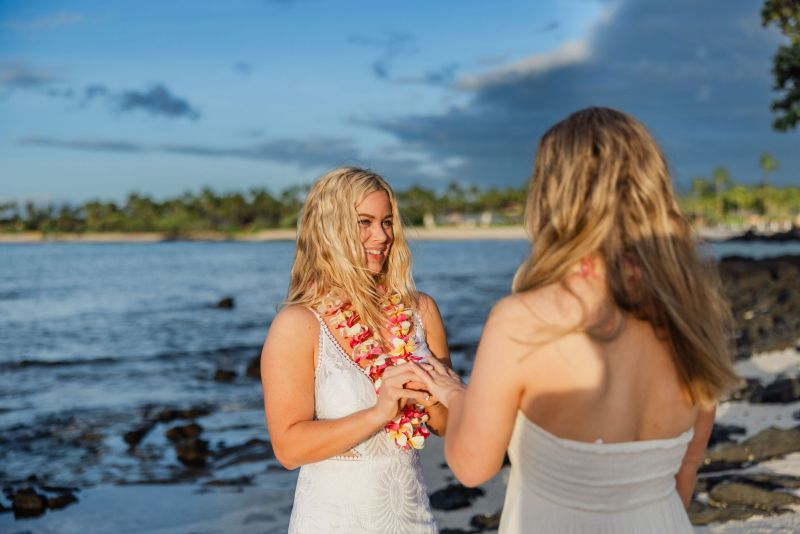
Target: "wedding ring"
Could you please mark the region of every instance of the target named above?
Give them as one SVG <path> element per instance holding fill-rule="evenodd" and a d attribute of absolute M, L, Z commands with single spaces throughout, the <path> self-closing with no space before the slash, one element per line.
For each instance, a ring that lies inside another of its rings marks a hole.
<path fill-rule="evenodd" d="M 426 395 L 424 398 L 425 402 L 426 401 L 430 400 L 430 395 Z"/>

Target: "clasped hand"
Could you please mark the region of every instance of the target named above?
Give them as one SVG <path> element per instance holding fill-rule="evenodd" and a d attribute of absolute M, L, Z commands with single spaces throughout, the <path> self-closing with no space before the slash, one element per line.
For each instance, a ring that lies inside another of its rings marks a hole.
<path fill-rule="evenodd" d="M 425 385 L 420 382 L 411 364 L 404 364 L 390 367 L 385 370 L 382 377 L 378 398 L 375 408 L 385 421 L 389 421 L 395 418 L 406 403 L 412 400 L 427 407 L 436 402 L 428 391 L 424 389 Z"/>
<path fill-rule="evenodd" d="M 431 394 L 432 396 L 437 398 L 445 407 L 449 407 L 450 399 L 453 393 L 464 391 L 466 387 L 456 372 L 443 364 L 433 357 L 428 362 L 419 364 L 413 363 L 408 366 L 412 369 L 417 378 Z"/>

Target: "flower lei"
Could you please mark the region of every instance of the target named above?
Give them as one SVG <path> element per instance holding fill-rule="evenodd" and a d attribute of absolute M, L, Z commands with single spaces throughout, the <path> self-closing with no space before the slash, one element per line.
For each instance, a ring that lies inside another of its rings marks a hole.
<path fill-rule="evenodd" d="M 349 344 L 352 351 L 352 359 L 368 376 L 373 382 L 376 392 L 380 391 L 383 372 L 390 366 L 424 361 L 423 357 L 414 354 L 417 346 L 412 334 L 411 310 L 406 309 L 398 293 L 387 296 L 381 303 L 381 308 L 387 319 L 387 328 L 391 335 L 389 353 L 385 352 L 380 342 L 369 328 L 359 322 L 360 318 L 348 301 L 327 297 L 319 309 L 320 313 L 331 318 L 332 322 Z M 411 448 L 423 449 L 425 440 L 430 434 L 426 424 L 430 417 L 422 404 L 409 403 L 402 407 L 400 414 L 385 426 L 385 431 L 398 447 L 404 450 Z"/>

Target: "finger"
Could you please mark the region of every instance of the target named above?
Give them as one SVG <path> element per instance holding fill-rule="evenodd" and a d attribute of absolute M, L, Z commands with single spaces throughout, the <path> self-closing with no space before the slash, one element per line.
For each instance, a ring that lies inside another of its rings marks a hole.
<path fill-rule="evenodd" d="M 401 373 L 395 373 L 389 376 L 384 373 L 383 378 L 383 383 L 388 383 L 394 385 L 401 385 L 407 382 L 418 380 L 418 375 L 413 372 L 409 366 L 409 369 L 405 370 Z"/>
<path fill-rule="evenodd" d="M 408 389 L 419 390 L 425 390 L 427 387 L 425 383 L 419 380 L 419 378 L 415 376 L 413 380 L 403 384 L 403 388 L 404 387 Z"/>
<path fill-rule="evenodd" d="M 441 373 L 446 373 L 447 367 L 435 357 L 432 357 L 427 360 L 427 363 L 431 365 L 436 372 Z"/>
<path fill-rule="evenodd" d="M 396 386 L 391 388 L 387 391 L 392 399 L 398 400 L 405 399 L 424 399 L 428 393 L 423 391 L 419 391 L 401 388 Z"/>
<path fill-rule="evenodd" d="M 429 372 L 417 364 L 412 364 L 410 367 L 413 372 L 416 376 L 420 380 L 424 383 L 426 387 L 430 387 L 434 382 L 433 378 Z"/>

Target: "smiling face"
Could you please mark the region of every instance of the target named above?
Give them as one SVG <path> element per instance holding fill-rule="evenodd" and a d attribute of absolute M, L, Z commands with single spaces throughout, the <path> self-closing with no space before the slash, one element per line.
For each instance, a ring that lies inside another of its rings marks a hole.
<path fill-rule="evenodd" d="M 382 272 L 394 238 L 393 231 L 393 217 L 391 204 L 387 192 L 383 190 L 373 192 L 366 196 L 362 202 L 356 206 L 358 220 L 360 241 L 363 245 L 367 268 L 375 274 Z"/>

